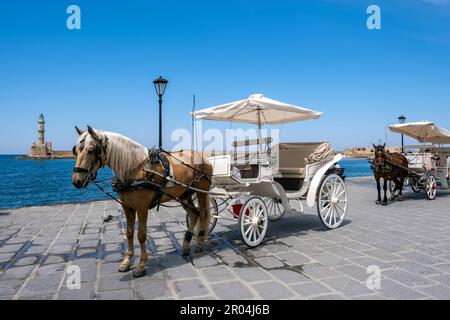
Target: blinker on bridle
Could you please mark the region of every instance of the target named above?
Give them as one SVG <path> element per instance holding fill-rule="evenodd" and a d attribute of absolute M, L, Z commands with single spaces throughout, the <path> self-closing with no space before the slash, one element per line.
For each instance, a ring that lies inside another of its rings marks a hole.
<path fill-rule="evenodd" d="M 85 185 L 87 182 L 96 180 L 97 172 L 93 173 L 92 174 L 92 170 L 99 161 L 101 169 L 105 164 L 102 159 L 102 151 L 106 152 L 107 144 L 107 139 L 105 136 L 105 143 L 103 143 L 103 138 L 99 139 L 95 146 L 93 151 L 95 158 L 91 165 L 89 169 L 84 168 L 80 167 L 74 167 L 73 170 L 74 173 L 78 173 L 85 174 L 86 178 L 83 184 Z M 81 140 L 79 147 L 80 151 L 82 151 L 84 147 L 85 140 Z M 77 146 L 75 145 L 72 150 L 72 152 L 76 157 L 78 153 L 77 150 Z"/>

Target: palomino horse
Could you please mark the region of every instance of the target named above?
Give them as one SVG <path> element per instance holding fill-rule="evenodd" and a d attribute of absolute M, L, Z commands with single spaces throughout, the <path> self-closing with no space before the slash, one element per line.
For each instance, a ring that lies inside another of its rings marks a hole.
<path fill-rule="evenodd" d="M 400 153 L 391 153 L 385 150 L 386 144 L 378 145 L 373 144 L 375 156 L 373 163 L 371 167 L 377 184 L 378 196 L 376 203 L 378 204 L 387 205 L 388 202 L 387 197 L 387 184 L 388 180 L 395 182 L 395 188 L 392 192 L 391 200 L 393 200 L 397 197 L 399 201 L 403 201 L 403 196 L 402 191 L 405 178 L 407 176 L 407 172 L 404 168 L 408 168 L 408 162 L 405 156 Z M 384 182 L 383 188 L 384 192 L 384 197 L 382 202 L 381 198 L 381 190 L 380 179 L 383 178 Z M 395 190 L 399 192 L 397 196 L 395 193 Z"/>
<path fill-rule="evenodd" d="M 95 130 L 88 126 L 88 131 L 84 132 L 76 127 L 79 137 L 77 144 L 73 150 L 77 157 L 72 178 L 72 184 L 77 188 L 85 188 L 95 177 L 98 169 L 108 166 L 114 171 L 117 180 L 123 185 L 127 185 L 131 181 L 147 182 L 164 188 L 128 188 L 118 192 L 127 221 L 127 249 L 126 254 L 119 268 L 120 273 L 131 270 L 131 262 L 134 252 L 133 240 L 135 227 L 136 215 L 138 222 L 138 237 L 141 251 L 140 260 L 132 274 L 136 277 L 145 275 L 148 258 L 146 246 L 147 230 L 147 220 L 149 208 L 171 200 L 177 199 L 188 214 L 189 226 L 184 238 L 182 250 L 184 255 L 188 255 L 190 251 L 190 244 L 196 224 L 198 227 L 198 238 L 196 251 L 201 251 L 208 234 L 207 232 L 210 218 L 210 208 L 209 195 L 199 190 L 209 191 L 213 169 L 211 163 L 199 153 L 194 151 L 181 151 L 173 153 L 155 152 L 149 154 L 148 149 L 126 137 L 116 133 Z M 168 166 L 173 180 L 180 181 L 183 185 L 168 182 L 165 178 Z M 197 197 L 199 206 L 195 208 L 192 197 L 195 192 Z M 187 188 L 187 185 L 197 189 L 197 191 Z"/>

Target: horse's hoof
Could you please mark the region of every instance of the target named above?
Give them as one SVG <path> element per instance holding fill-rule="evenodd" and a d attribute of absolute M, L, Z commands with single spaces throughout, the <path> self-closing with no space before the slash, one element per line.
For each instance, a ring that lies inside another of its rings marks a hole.
<path fill-rule="evenodd" d="M 199 253 L 203 252 L 203 247 L 196 247 L 195 252 L 195 253 Z"/>
<path fill-rule="evenodd" d="M 120 272 L 127 272 L 131 270 L 131 265 L 129 264 L 127 265 L 121 265 L 118 270 Z"/>
<path fill-rule="evenodd" d="M 182 252 L 182 256 L 185 257 L 189 256 L 190 252 L 190 248 L 185 248 L 187 249 L 183 249 Z"/>
<path fill-rule="evenodd" d="M 381 203 L 381 201 L 377 200 L 376 203 L 378 205 L 382 204 Z"/>
<path fill-rule="evenodd" d="M 381 205 L 383 206 L 387 206 L 388 203 L 386 202 L 382 202 Z"/>
<path fill-rule="evenodd" d="M 398 201 L 404 201 L 404 197 L 403 196 L 399 196 L 398 199 Z"/>
<path fill-rule="evenodd" d="M 146 269 L 144 268 L 140 269 L 135 269 L 132 274 L 134 278 L 135 277 L 136 278 L 144 276 L 146 273 Z"/>

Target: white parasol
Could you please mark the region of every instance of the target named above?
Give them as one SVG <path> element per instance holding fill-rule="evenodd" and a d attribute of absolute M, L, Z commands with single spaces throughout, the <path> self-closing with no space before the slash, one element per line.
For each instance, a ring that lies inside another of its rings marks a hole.
<path fill-rule="evenodd" d="M 281 124 L 290 122 L 310 120 L 319 118 L 323 113 L 308 109 L 285 103 L 265 97 L 261 94 L 254 94 L 245 99 L 216 106 L 200 110 L 193 113 L 196 118 L 203 119 L 221 121 L 227 121 L 254 124 L 257 124 L 260 129 L 263 124 Z"/>
<path fill-rule="evenodd" d="M 413 122 L 409 123 L 389 125 L 389 129 L 393 132 L 395 132 L 409 136 L 413 138 L 422 143 L 431 142 L 429 143 L 444 144 L 450 144 L 450 132 L 447 130 L 438 126 L 432 122 L 428 121 L 422 121 L 418 122 Z"/>

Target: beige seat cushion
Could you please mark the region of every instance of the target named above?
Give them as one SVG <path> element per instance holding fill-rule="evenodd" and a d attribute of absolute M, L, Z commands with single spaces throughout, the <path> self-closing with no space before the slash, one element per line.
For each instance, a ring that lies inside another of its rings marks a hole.
<path fill-rule="evenodd" d="M 278 169 L 275 174 L 277 175 L 293 177 L 304 177 L 306 164 L 307 164 L 306 160 L 317 148 L 323 144 L 323 142 L 309 142 L 307 143 L 281 143 L 272 148 L 272 152 L 277 156 L 278 162 Z"/>

